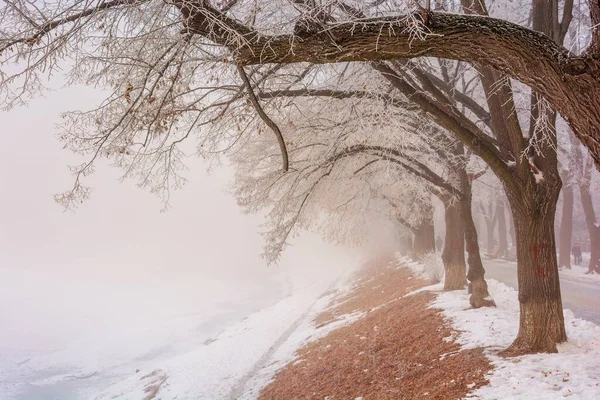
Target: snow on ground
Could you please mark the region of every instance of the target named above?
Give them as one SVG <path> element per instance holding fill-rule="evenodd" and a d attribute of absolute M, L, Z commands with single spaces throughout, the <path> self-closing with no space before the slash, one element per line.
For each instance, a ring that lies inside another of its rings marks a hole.
<path fill-rule="evenodd" d="M 414 261 L 409 257 L 399 253 L 396 255 L 398 266 L 402 268 L 406 267 L 410 269 L 413 274 L 426 280 L 433 284 L 437 284 L 444 281 L 444 271 L 441 259 L 434 253 L 430 253 L 425 256 L 423 262 L 418 262 Z M 412 293 L 414 293 L 425 290 L 425 288 L 422 288 Z"/>
<path fill-rule="evenodd" d="M 101 395 L 93 398 L 98 400 L 144 398 L 159 385 L 158 392 L 162 400 L 181 398 L 206 399 L 230 399 L 254 397 L 271 378 L 278 368 L 288 362 L 297 348 L 301 346 L 314 332 L 312 318 L 329 304 L 331 294 L 322 296 L 326 292 L 341 290 L 354 269 L 348 267 L 334 283 L 325 279 L 316 279 L 299 292 L 289 296 L 271 306 L 254 313 L 244 320 L 228 328 L 220 334 L 206 341 L 204 345 L 180 355 L 163 360 L 146 369 L 133 374 L 128 378 L 112 386 Z"/>
<path fill-rule="evenodd" d="M 322 294 L 341 283 L 360 263 L 358 255 L 351 251 L 332 248 L 316 238 L 305 236 L 284 258 L 279 268 L 224 266 L 222 274 L 211 274 L 204 268 L 172 267 L 154 271 L 147 268 L 116 264 L 109 267 L 79 265 L 41 268 L 11 268 L 3 265 L 0 286 L 0 400 L 143 399 L 155 392 L 162 398 L 225 399 L 246 389 L 245 384 L 291 335 L 294 327 L 302 327 L 309 315 L 328 301 Z"/>
<path fill-rule="evenodd" d="M 470 309 L 469 304 L 469 296 L 466 291 L 443 292 L 441 283 L 420 289 L 438 292 L 437 300 L 431 305 L 443 310 L 443 314 L 450 320 L 454 329 L 459 332 L 456 339 L 465 349 L 480 347 L 484 347 L 495 368 L 488 376 L 490 384 L 473 392 L 471 397 L 482 399 L 503 399 L 536 400 L 562 399 L 567 397 L 589 400 L 600 398 L 600 327 L 591 322 L 575 317 L 570 310 L 564 309 L 564 315 L 568 341 L 558 346 L 558 354 L 539 354 L 508 358 L 497 357 L 497 352 L 508 347 L 517 335 L 519 320 L 519 305 L 516 290 L 494 279 L 488 279 L 489 292 L 497 304 L 497 308 Z M 397 258 L 399 265 L 408 267 L 414 273 L 427 278 L 431 276 L 428 266 L 414 261 L 407 257 L 398 254 Z"/>
<path fill-rule="evenodd" d="M 272 349 L 261 361 L 252 372 L 252 374 L 248 374 L 248 378 L 243 389 L 236 392 L 236 396 L 231 396 L 232 399 L 252 399 L 257 398 L 260 392 L 272 379 L 276 373 L 278 371 L 290 362 L 294 361 L 296 351 L 304 346 L 308 343 L 323 337 L 334 330 L 342 326 L 353 323 L 364 315 L 364 313 L 354 313 L 346 315 L 335 321 L 327 324 L 318 328 L 314 324 L 314 317 L 318 314 L 326 309 L 331 300 L 331 296 L 325 296 L 318 300 L 311 309 L 309 313 L 305 314 L 290 330 L 290 334 L 285 341 L 281 341 L 279 346 Z M 338 293 L 349 290 L 349 286 L 338 291 Z"/>
<path fill-rule="evenodd" d="M 276 301 L 281 295 L 277 282 L 265 282 L 264 286 L 253 287 L 247 282 L 244 287 L 203 276 L 204 291 L 192 297 L 193 287 L 183 287 L 181 279 L 177 281 L 177 291 L 145 281 L 147 293 L 133 287 L 120 289 L 117 284 L 112 285 L 113 293 L 100 293 L 94 290 L 93 283 L 103 287 L 96 279 L 82 289 L 59 286 L 57 279 L 37 271 L 27 274 L 22 271 L 12 276 L 5 269 L 0 289 L 0 318 L 3 322 L 0 339 L 0 399 L 34 400 L 87 398 L 112 382 L 152 364 L 155 360 L 169 355 L 183 353 L 200 346 L 212 335 L 218 334 L 221 329 L 251 313 Z M 218 293 L 236 289 L 236 299 L 225 300 Z M 171 298 L 178 298 L 161 307 L 160 301 Z M 92 309 L 92 299 L 98 299 L 97 311 Z M 127 290 L 136 294 L 139 298 L 124 296 Z M 64 309 L 59 309 L 58 305 L 50 302 L 64 302 Z M 26 296 L 23 291 L 25 284 L 31 292 Z M 86 309 L 86 313 L 80 314 L 75 308 Z M 157 301 L 151 300 L 155 291 Z M 105 306 L 107 313 L 99 312 Z"/>
<path fill-rule="evenodd" d="M 575 265 L 572 255 L 571 257 L 571 269 L 564 268 L 564 267 L 560 269 L 560 275 L 566 277 L 576 280 L 591 282 L 596 282 L 600 283 L 600 274 L 594 273 L 588 275 L 588 267 L 590 259 L 590 253 L 582 253 L 582 265 Z"/>
<path fill-rule="evenodd" d="M 471 397 L 483 399 L 562 399 L 570 396 L 574 399 L 600 399 L 600 327 L 590 322 L 575 317 L 569 309 L 564 311 L 568 342 L 559 346 L 559 354 L 539 354 L 508 358 L 498 357 L 496 352 L 509 346 L 518 333 L 519 306 L 515 290 L 493 279 L 488 281 L 490 294 L 496 302 L 497 308 L 468 309 L 468 294 L 462 291 L 440 292 L 433 306 L 442 309 L 445 316 L 451 320 L 454 328 L 459 331 L 457 340 L 464 348 L 487 347 L 487 354 L 496 368 L 489 375 L 490 384 L 475 391 Z"/>

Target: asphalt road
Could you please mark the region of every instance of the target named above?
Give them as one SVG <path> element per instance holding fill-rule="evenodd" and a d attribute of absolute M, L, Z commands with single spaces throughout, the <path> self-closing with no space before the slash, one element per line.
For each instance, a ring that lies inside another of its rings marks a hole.
<path fill-rule="evenodd" d="M 576 316 L 593 322 L 600 326 L 600 284 L 595 282 L 586 282 L 568 277 L 561 276 L 560 279 L 563 308 L 571 310 Z M 517 289 L 517 279 L 516 264 L 500 260 L 483 260 L 486 273 L 486 278 L 493 278 Z"/>

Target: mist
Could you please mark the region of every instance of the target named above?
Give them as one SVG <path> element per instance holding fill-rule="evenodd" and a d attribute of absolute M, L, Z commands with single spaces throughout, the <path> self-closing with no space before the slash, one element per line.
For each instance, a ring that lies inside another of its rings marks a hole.
<path fill-rule="evenodd" d="M 362 254 L 359 250 L 336 247 L 325 243 L 317 235 L 305 233 L 294 239 L 277 265 L 267 265 L 261 257 L 263 239 L 260 233 L 261 215 L 244 215 L 226 189 L 232 180 L 232 170 L 226 166 L 213 168 L 209 174 L 201 160 L 190 156 L 186 177 L 189 181 L 185 188 L 173 193 L 168 211 L 160 212 L 162 205 L 159 199 L 129 181 L 119 182 L 120 172 L 104 163 L 88 181 L 94 189 L 91 199 L 74 211 L 65 211 L 53 201 L 53 195 L 68 188 L 74 181 L 66 165 L 79 163 L 78 157 L 60 147 L 54 128 L 64 110 L 89 106 L 102 95 L 84 88 L 69 88 L 34 101 L 27 107 L 0 114 L 5 143 L 0 150 L 0 177 L 3 195 L 0 199 L 0 318 L 3 328 L 0 335 L 2 397 L 17 393 L 46 397 L 71 393 L 72 387 L 59 384 L 40 389 L 24 382 L 58 372 L 76 374 L 82 367 L 113 368 L 141 357 L 151 358 L 187 351 L 226 327 L 323 277 L 323 281 L 359 263 Z M 103 378 L 102 385 L 110 384 L 110 379 Z M 17 365 L 21 376 L 15 377 Z"/>

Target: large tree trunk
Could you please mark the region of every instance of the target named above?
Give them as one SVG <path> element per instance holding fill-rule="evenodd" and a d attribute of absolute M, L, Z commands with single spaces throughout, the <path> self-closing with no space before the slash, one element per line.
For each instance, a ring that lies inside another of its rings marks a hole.
<path fill-rule="evenodd" d="M 477 308 L 491 306 L 495 306 L 495 303 L 488 291 L 487 283 L 484 278 L 485 272 L 481 259 L 477 232 L 473 218 L 472 207 L 472 197 L 471 182 L 469 182 L 466 171 L 462 170 L 460 175 L 461 189 L 463 195 L 461 199 L 461 212 L 463 216 L 465 235 L 465 243 L 467 250 L 469 267 L 467 276 L 472 288 L 472 293 L 469 300 L 472 307 Z"/>
<path fill-rule="evenodd" d="M 520 316 L 519 333 L 511 346 L 504 352 L 508 355 L 514 355 L 541 352 L 557 352 L 556 344 L 566 341 L 555 244 L 554 218 L 557 199 L 560 188 L 560 184 L 530 182 L 521 192 L 515 194 L 508 191 L 516 232 L 518 265 L 517 270 L 519 290 Z M 549 176 L 544 179 L 552 180 Z"/>
<path fill-rule="evenodd" d="M 590 261 L 588 269 L 588 273 L 592 273 L 595 272 L 600 274 L 600 225 L 596 225 L 596 217 L 590 189 L 592 166 L 592 160 L 587 161 L 584 171 L 584 175 L 580 187 L 581 200 L 584 212 L 590 238 L 590 245 L 591 249 L 590 257 Z"/>
<path fill-rule="evenodd" d="M 507 256 L 508 250 L 507 229 L 506 225 L 505 206 L 504 201 L 500 196 L 497 200 L 496 211 L 496 215 L 498 226 L 498 234 L 499 240 L 498 249 L 496 253 L 496 257 L 504 258 Z"/>
<path fill-rule="evenodd" d="M 532 91 L 529 136 L 530 142 L 538 146 L 538 151 L 528 150 L 529 171 L 521 170 L 517 182 L 505 180 L 505 188 L 513 213 L 517 243 L 517 272 L 519 288 L 520 318 L 519 331 L 517 337 L 505 353 L 514 355 L 541 352 L 557 352 L 557 344 L 566 341 L 557 259 L 554 227 L 557 200 L 561 189 L 561 182 L 557 166 L 556 112 L 545 105 L 545 101 L 540 94 Z M 552 3 L 537 0 L 532 3 L 532 28 L 545 33 L 561 44 L 561 35 L 556 30 L 557 21 L 554 17 Z"/>
<path fill-rule="evenodd" d="M 574 202 L 573 189 L 571 183 L 569 170 L 563 170 L 561 176 L 563 183 L 563 187 L 562 191 L 563 199 L 561 219 L 559 234 L 559 259 L 558 263 L 559 267 L 571 269 L 570 259 L 572 240 L 573 208 Z"/>
<path fill-rule="evenodd" d="M 456 290 L 463 289 L 466 284 L 466 269 L 464 253 L 464 230 L 459 203 L 448 198 L 444 201 L 445 209 L 445 218 L 446 228 L 444 248 L 442 254 L 445 272 L 444 290 Z"/>

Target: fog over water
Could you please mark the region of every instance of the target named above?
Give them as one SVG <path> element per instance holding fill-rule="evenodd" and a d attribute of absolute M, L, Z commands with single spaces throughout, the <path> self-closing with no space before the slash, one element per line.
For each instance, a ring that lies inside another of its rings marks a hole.
<path fill-rule="evenodd" d="M 209 176 L 201 160 L 189 159 L 188 186 L 173 193 L 170 210 L 162 214 L 160 200 L 130 181 L 118 182 L 120 171 L 102 164 L 88 181 L 94 189 L 92 197 L 75 212 L 65 212 L 53 200 L 53 195 L 70 187 L 73 179 L 66 166 L 80 161 L 76 156 L 62 149 L 53 129 L 62 111 L 91 105 L 102 95 L 88 88 L 73 88 L 49 94 L 47 98 L 33 101 L 28 108 L 18 108 L 8 113 L 0 113 L 0 127 L 5 143 L 0 148 L 0 319 L 1 386 L 12 389 L 17 367 L 38 360 L 39 368 L 33 365 L 27 373 L 39 373 L 40 369 L 83 363 L 101 366 L 127 361 L 118 356 L 124 349 L 139 346 L 139 352 L 131 355 L 153 357 L 160 353 L 161 341 L 177 343 L 179 333 L 193 333 L 202 339 L 289 294 L 320 273 L 325 265 L 334 265 L 338 268 L 357 261 L 358 251 L 331 246 L 312 234 L 302 234 L 285 254 L 278 266 L 267 266 L 260 257 L 262 238 L 258 232 L 262 217 L 244 215 L 226 190 L 233 173 L 228 167 L 216 168 Z M 41 360 L 40 356 L 54 352 L 63 354 L 62 359 Z M 30 379 L 19 371 L 21 384 Z"/>

